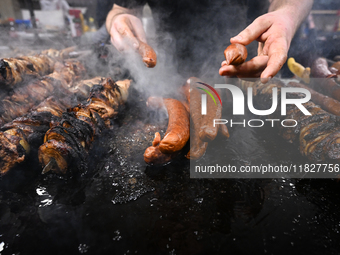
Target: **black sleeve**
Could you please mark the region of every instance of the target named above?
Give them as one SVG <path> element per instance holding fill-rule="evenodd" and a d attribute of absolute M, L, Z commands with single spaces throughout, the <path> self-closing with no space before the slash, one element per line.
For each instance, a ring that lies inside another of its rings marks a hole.
<path fill-rule="evenodd" d="M 112 8 L 114 4 L 130 9 L 142 6 L 146 3 L 147 0 L 97 0 L 97 4 L 96 17 L 98 25 L 98 27 L 100 27 L 105 23 L 106 17 L 109 12 Z"/>
<path fill-rule="evenodd" d="M 256 18 L 264 14 L 268 11 L 269 5 L 269 1 L 267 0 L 266 1 L 262 0 L 248 0 L 247 2 L 248 7 L 247 16 L 247 23 L 248 25 L 253 22 Z"/>
<path fill-rule="evenodd" d="M 127 0 L 129 1 L 125 0 L 115 0 L 114 3 L 123 7 L 131 9 L 132 8 L 134 8 L 142 6 L 148 1 L 144 0 Z"/>

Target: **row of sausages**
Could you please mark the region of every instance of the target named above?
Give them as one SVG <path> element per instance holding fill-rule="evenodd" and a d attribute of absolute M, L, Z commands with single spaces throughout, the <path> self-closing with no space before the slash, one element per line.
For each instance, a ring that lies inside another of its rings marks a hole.
<path fill-rule="evenodd" d="M 150 97 L 147 102 L 147 106 L 153 110 L 166 110 L 168 114 L 168 127 L 163 140 L 157 131 L 151 146 L 147 148 L 144 154 L 144 159 L 146 163 L 156 165 L 162 165 L 169 162 L 180 153 L 190 139 L 190 150 L 184 157 L 195 160 L 201 158 L 204 154 L 208 146 L 208 143 L 216 138 L 218 133 L 229 139 L 229 133 L 227 127 L 224 125 L 213 126 L 213 120 L 222 118 L 222 105 L 213 101 L 212 97 L 207 97 L 207 111 L 206 115 L 201 115 L 201 93 L 198 88 L 203 82 L 197 78 L 192 77 L 187 80 L 185 85 L 181 87 L 182 100 L 178 100 L 169 98 Z M 238 65 L 243 63 L 247 57 L 247 51 L 244 45 L 237 44 L 231 44 L 224 52 L 226 60 L 226 64 L 233 65 Z M 190 131 L 190 119 L 193 126 Z"/>

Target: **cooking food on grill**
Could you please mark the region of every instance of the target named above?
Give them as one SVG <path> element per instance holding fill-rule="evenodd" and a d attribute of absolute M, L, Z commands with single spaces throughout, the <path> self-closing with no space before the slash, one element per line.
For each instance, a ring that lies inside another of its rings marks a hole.
<path fill-rule="evenodd" d="M 15 58 L 5 58 L 0 60 L 0 87 L 5 87 L 9 88 L 16 84 L 28 79 L 40 76 L 41 75 L 45 75 L 52 72 L 55 63 L 55 59 L 44 54 L 40 54 L 33 56 L 26 56 Z"/>
<path fill-rule="evenodd" d="M 177 154 L 175 153 L 170 154 L 166 154 L 160 151 L 159 146 L 160 141 L 161 143 L 161 136 L 159 132 L 156 132 L 155 135 L 154 142 L 153 140 L 152 146 L 148 147 L 145 151 L 144 156 L 144 161 L 148 164 L 163 165 L 171 161 Z"/>
<path fill-rule="evenodd" d="M 222 114 L 222 108 L 219 103 L 215 103 L 211 97 L 207 97 L 207 115 L 201 115 L 201 94 L 197 87 L 204 84 L 201 80 L 195 77 L 192 77 L 187 80 L 186 84 L 182 87 L 182 91 L 185 96 L 191 107 L 190 111 L 191 123 L 194 126 L 191 128 L 190 141 L 190 146 L 191 144 L 190 152 L 185 156 L 189 159 L 197 159 L 203 156 L 205 152 L 208 145 L 207 141 L 208 142 L 213 140 L 216 138 L 218 131 L 224 136 L 228 138 L 229 133 L 226 125 L 220 125 L 213 128 L 213 119 L 220 119 Z"/>
<path fill-rule="evenodd" d="M 288 59 L 287 64 L 290 71 L 299 78 L 303 80 L 306 84 L 310 83 L 310 75 L 311 69 L 308 67 L 306 68 L 300 64 L 295 61 L 295 59 L 291 57 L 291 58 Z"/>
<path fill-rule="evenodd" d="M 311 71 L 312 76 L 316 78 L 326 78 L 335 77 L 336 75 L 332 73 L 329 69 L 329 67 L 326 59 L 324 58 L 318 58 L 313 61 Z"/>
<path fill-rule="evenodd" d="M 87 154 L 95 135 L 99 133 L 101 129 L 109 126 L 109 119 L 118 113 L 118 107 L 126 101 L 128 95 L 128 91 L 131 81 L 127 80 L 115 82 L 111 79 L 107 78 L 98 85 L 93 86 L 89 97 L 86 103 L 81 104 L 76 107 L 69 109 L 67 113 L 63 113 L 61 120 L 55 123 L 47 132 L 44 138 L 44 144 L 40 146 L 38 154 L 39 160 L 44 168 L 43 173 L 52 170 L 57 173 L 64 174 L 70 169 L 84 170 L 86 167 L 86 162 Z"/>
<path fill-rule="evenodd" d="M 230 45 L 225 49 L 224 53 L 226 61 L 226 65 L 239 65 L 245 62 L 245 61 L 247 57 L 247 50 L 245 46 L 241 44 L 236 43 Z"/>
<path fill-rule="evenodd" d="M 69 53 L 70 53 L 76 50 L 77 48 L 76 46 L 73 46 L 60 50 L 53 49 L 51 48 L 47 50 L 42 51 L 41 54 L 45 54 L 46 55 L 56 59 L 65 59 L 69 58 Z"/>
<path fill-rule="evenodd" d="M 321 106 L 321 108 L 327 111 L 332 114 L 340 116 L 340 102 L 334 99 L 322 94 L 303 84 L 295 82 L 291 82 L 290 81 L 289 86 L 296 87 L 300 87 L 309 90 L 311 94 L 312 101 L 317 104 Z"/>
<path fill-rule="evenodd" d="M 340 72 L 340 61 L 336 62 L 331 66 L 331 67 L 335 69 L 336 74 L 338 74 L 339 76 Z"/>
<path fill-rule="evenodd" d="M 0 162 L 0 171 L 2 175 L 6 173 L 17 164 L 25 160 L 30 151 L 30 146 L 40 141 L 41 145 L 44 134 L 48 129 L 51 119 L 53 115 L 57 114 L 56 117 L 70 105 L 66 105 L 51 96 L 29 114 L 23 117 L 20 117 L 2 127 L 0 134 L 0 152 L 1 157 Z"/>
<path fill-rule="evenodd" d="M 58 122 L 63 112 L 65 112 L 67 108 L 71 107 L 71 102 L 79 97 L 72 98 L 78 93 L 77 91 L 65 95 L 58 100 L 54 95 L 46 99 L 37 106 L 31 110 L 31 112 L 25 116 L 17 118 L 11 122 L 6 124 L 1 128 L 0 137 L 0 173 L 4 174 L 14 166 L 23 161 L 29 153 L 31 147 L 39 147 L 43 142 L 43 138 L 46 132 L 50 128 L 50 124 L 53 118 L 55 118 L 53 122 Z M 92 87 L 94 82 L 103 79 L 97 76 L 96 78 L 88 80 L 83 80 L 78 83 L 76 87 L 83 92 L 85 91 L 85 87 Z"/>
<path fill-rule="evenodd" d="M 214 119 L 221 119 L 222 111 L 222 107 L 220 103 L 214 103 L 213 99 L 212 98 L 208 96 L 207 99 L 207 113 L 206 115 L 202 115 L 201 120 L 201 124 L 198 135 L 201 140 L 207 142 L 214 140 L 216 138 L 218 131 L 218 126 L 213 127 L 213 123 Z"/>
<path fill-rule="evenodd" d="M 76 80 L 85 75 L 85 67 L 78 61 L 68 61 L 63 64 L 57 64 L 54 72 L 48 75 L 33 80 L 26 85 L 16 88 L 10 95 L 5 97 L 0 103 L 0 124 L 6 123 L 17 117 L 22 116 L 28 112 L 31 108 L 39 103 L 49 96 L 54 95 L 58 96 L 66 93 L 67 95 L 69 89 Z"/>
<path fill-rule="evenodd" d="M 164 138 L 160 141 L 159 146 L 160 151 L 167 154 L 173 153 L 178 151 L 182 149 L 185 145 L 189 139 L 190 135 L 190 125 L 189 114 L 182 103 L 176 99 L 166 98 L 162 99 L 160 98 L 154 97 L 148 99 L 149 105 L 158 104 L 159 106 L 163 104 L 166 108 L 169 116 L 168 127 Z"/>
<path fill-rule="evenodd" d="M 339 101 L 340 101 L 340 86 L 337 82 L 335 78 L 337 77 L 337 74 L 333 73 L 329 70 L 328 64 L 326 59 L 322 58 L 317 58 L 313 63 L 311 71 L 312 76 L 316 78 L 327 78 L 325 79 L 317 79 L 313 80 L 312 87 L 312 88 L 321 93 L 329 96 Z"/>
<path fill-rule="evenodd" d="M 139 47 L 138 49 L 139 53 L 142 57 L 143 61 L 147 67 L 152 68 L 155 66 L 156 66 L 157 61 L 157 57 L 155 51 L 147 44 L 141 41 L 139 41 Z"/>
<path fill-rule="evenodd" d="M 310 115 L 304 115 L 294 104 L 287 104 L 287 115 L 285 116 L 280 115 L 279 112 L 274 113 L 272 117 L 276 119 L 294 119 L 298 124 L 294 127 L 280 127 L 279 132 L 282 137 L 290 142 L 296 143 L 299 147 L 300 152 L 310 160 L 317 163 L 322 162 L 340 162 L 340 123 L 338 117 L 323 110 L 313 102 L 310 101 L 302 105 L 312 114 Z M 254 103 L 255 101 L 259 107 L 268 107 L 266 109 L 272 105 L 272 88 L 277 87 L 279 96 L 281 88 L 285 86 L 281 82 L 272 79 L 268 84 L 262 84 L 260 81 L 256 82 L 252 82 L 240 80 L 240 86 L 245 92 L 249 86 L 253 88 Z M 303 98 L 306 96 L 301 93 L 289 93 L 291 98 Z M 280 97 L 277 104 L 280 105 Z"/>

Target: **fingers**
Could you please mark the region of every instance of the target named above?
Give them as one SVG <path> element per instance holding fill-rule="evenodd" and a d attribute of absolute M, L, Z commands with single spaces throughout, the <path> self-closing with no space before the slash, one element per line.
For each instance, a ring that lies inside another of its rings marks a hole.
<path fill-rule="evenodd" d="M 139 41 L 146 43 L 146 38 L 142 23 L 138 18 L 132 15 L 127 14 L 123 14 L 116 17 L 113 22 L 110 30 L 111 40 L 112 44 L 120 51 L 125 51 L 133 49 L 137 50 L 140 44 Z"/>
<path fill-rule="evenodd" d="M 140 19 L 136 17 L 132 16 L 129 21 L 130 22 L 130 26 L 134 28 L 133 31 L 138 40 L 143 41 L 141 42 L 147 43 L 146 38 L 145 32 L 143 26 L 143 25 Z"/>
<path fill-rule="evenodd" d="M 268 61 L 269 57 L 267 56 L 258 56 L 238 66 L 228 65 L 226 65 L 226 61 L 222 61 L 222 67 L 220 68 L 219 73 L 222 76 L 236 76 L 242 78 L 259 77 L 264 69 L 266 68 Z"/>
<path fill-rule="evenodd" d="M 244 45 L 248 45 L 249 44 L 253 41 L 259 38 L 265 31 L 269 29 L 272 23 L 270 19 L 264 18 L 262 16 L 258 18 L 246 28 L 236 36 L 230 39 L 231 44 L 232 43 L 239 43 Z"/>
<path fill-rule="evenodd" d="M 129 43 L 129 46 L 135 48 L 133 49 L 137 49 L 139 46 L 139 42 L 138 40 L 132 31 L 132 28 L 130 24 L 129 20 L 124 18 L 124 20 L 116 20 L 119 22 L 114 22 L 113 27 L 114 25 L 114 31 L 113 31 L 115 35 L 119 34 L 119 39 L 122 39 Z"/>
<path fill-rule="evenodd" d="M 269 78 L 269 79 L 277 74 L 284 64 L 286 62 L 287 58 L 288 46 L 284 39 L 277 39 L 277 40 L 270 44 L 269 48 L 268 49 L 268 57 L 269 57 L 268 61 L 267 66 L 264 70 L 261 75 L 261 78 Z"/>

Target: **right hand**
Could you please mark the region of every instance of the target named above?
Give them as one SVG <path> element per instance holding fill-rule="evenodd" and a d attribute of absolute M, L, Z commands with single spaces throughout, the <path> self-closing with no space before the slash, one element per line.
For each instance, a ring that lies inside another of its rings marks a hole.
<path fill-rule="evenodd" d="M 154 67 L 156 64 L 156 54 L 154 51 L 147 43 L 145 34 L 141 20 L 135 16 L 130 14 L 119 14 L 113 18 L 109 27 L 109 31 L 111 38 L 111 42 L 119 51 L 123 52 L 132 51 L 130 50 L 136 51 L 142 56 L 143 60 L 147 67 Z"/>

